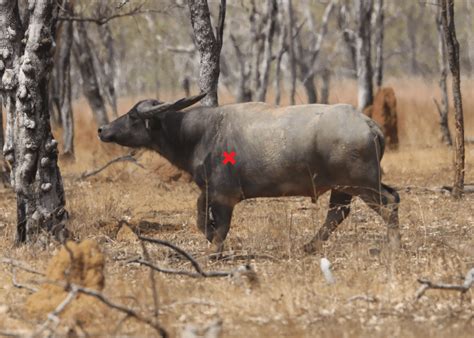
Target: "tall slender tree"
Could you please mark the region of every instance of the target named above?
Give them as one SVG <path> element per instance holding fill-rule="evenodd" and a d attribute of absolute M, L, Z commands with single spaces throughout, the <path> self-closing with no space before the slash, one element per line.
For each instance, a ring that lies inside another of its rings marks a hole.
<path fill-rule="evenodd" d="M 356 15 L 357 29 L 356 36 L 357 67 L 358 87 L 358 108 L 362 111 L 367 107 L 373 103 L 373 82 L 372 73 L 373 75 L 371 56 L 371 19 L 373 8 L 373 0 L 356 0 Z"/>
<path fill-rule="evenodd" d="M 455 160 L 454 181 L 452 194 L 455 199 L 461 198 L 463 192 L 464 186 L 465 154 L 464 139 L 464 124 L 462 100 L 459 55 L 459 44 L 456 35 L 454 8 L 454 0 L 438 0 L 441 7 L 441 20 L 448 54 L 448 62 L 452 77 L 452 85 L 455 114 L 455 136 L 454 140 L 455 152 Z"/>
<path fill-rule="evenodd" d="M 226 0 L 221 0 L 220 5 L 218 23 L 215 34 L 212 27 L 209 8 L 207 0 L 188 0 L 188 3 L 195 41 L 200 54 L 200 62 L 199 85 L 201 92 L 206 92 L 207 96 L 200 102 L 206 106 L 218 106 L 218 93 L 217 93 L 220 70 L 220 53 L 222 48 L 226 8 Z"/>
<path fill-rule="evenodd" d="M 2 84 L 0 88 L 6 106 L 7 120 L 4 154 L 12 169 L 11 176 L 11 183 L 16 194 L 17 204 L 17 242 L 23 242 L 31 238 L 34 233 L 44 229 L 53 233 L 61 240 L 67 235 L 65 224 L 67 217 L 62 179 L 57 162 L 57 142 L 51 133 L 48 97 L 48 83 L 51 71 L 53 38 L 52 34 L 57 3 L 52 0 L 37 0 L 29 4 L 24 22 L 20 20 L 17 1 L 9 1 L 0 1 L 0 24 L 2 28 L 0 36 L 0 47 L 4 69 L 2 73 Z"/>

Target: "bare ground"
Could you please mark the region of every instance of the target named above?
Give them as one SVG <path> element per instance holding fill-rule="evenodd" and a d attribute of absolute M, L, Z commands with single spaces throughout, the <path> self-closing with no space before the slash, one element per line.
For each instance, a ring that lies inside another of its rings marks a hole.
<path fill-rule="evenodd" d="M 206 259 L 208 245 L 196 228 L 195 203 L 198 189 L 183 176 L 175 182 L 176 172 L 157 155 L 147 152 L 138 157 L 145 170 L 128 162 L 117 164 L 86 180 L 77 180 L 81 173 L 123 153 L 124 149 L 100 144 L 94 136 L 94 128 L 86 129 L 86 112 L 76 118 L 85 127 L 78 132 L 77 162 L 62 162 L 69 211 L 71 215 L 70 228 L 77 239 L 96 239 L 105 254 L 105 295 L 115 302 L 124 304 L 146 316 L 152 317 L 154 305 L 147 268 L 127 263 L 126 259 L 142 252 L 141 245 L 129 237 L 119 235 L 119 220 L 126 220 L 143 234 L 167 240 L 180 246 L 197 257 L 206 270 L 231 270 L 248 262 L 256 269 L 258 285 L 241 278 L 192 278 L 173 275 L 155 274 L 159 298 L 160 322 L 174 337 L 188 324 L 204 327 L 217 319 L 222 320 L 223 336 L 352 337 L 356 336 L 441 337 L 471 337 L 474 326 L 474 305 L 472 288 L 462 297 L 456 292 L 430 290 L 416 302 L 417 278 L 426 277 L 434 281 L 461 283 L 465 272 L 474 266 L 474 195 L 466 195 L 462 201 L 453 201 L 449 195 L 428 191 L 423 187 L 438 187 L 452 182 L 452 153 L 437 142 L 436 116 L 429 85 L 418 82 L 418 94 L 414 95 L 409 82 L 398 93 L 402 127 L 401 150 L 385 154 L 383 162 L 384 182 L 399 188 L 401 197 L 400 220 L 402 226 L 403 250 L 398 256 L 390 255 L 384 247 L 385 229 L 381 219 L 360 201 L 354 201 L 350 217 L 336 231 L 325 246 L 322 255 L 307 256 L 301 249 L 323 222 L 327 208 L 327 196 L 323 196 L 314 206 L 307 198 L 261 199 L 244 201 L 236 208 L 227 244 L 228 260 L 215 261 Z M 44 272 L 50 259 L 61 247 L 52 241 L 17 248 L 12 246 L 15 219 L 14 196 L 7 188 L 0 191 L 0 255 L 21 260 Z M 0 264 L 0 331 L 26 332 L 34 329 L 46 318 L 32 318 L 24 308 L 30 291 L 13 287 L 10 266 Z M 66 334 L 68 329 L 98 335 L 142 336 L 155 334 L 152 329 L 132 319 L 123 321 L 124 314 L 98 307 L 94 319 L 62 318 L 57 334 Z M 160 266 L 190 270 L 190 264 L 164 248 L 148 245 L 153 261 Z M 327 285 L 319 268 L 319 260 L 323 255 L 332 261 L 336 284 Z M 474 107 L 472 97 L 465 101 L 467 134 L 474 134 Z M 466 182 L 474 183 L 474 146 L 467 147 Z M 32 285 L 38 277 L 17 270 L 16 281 Z M 122 103 L 123 112 L 133 100 Z M 351 101 L 351 97 L 337 97 L 341 101 Z M 245 259 L 246 255 L 257 255 L 254 259 Z"/>

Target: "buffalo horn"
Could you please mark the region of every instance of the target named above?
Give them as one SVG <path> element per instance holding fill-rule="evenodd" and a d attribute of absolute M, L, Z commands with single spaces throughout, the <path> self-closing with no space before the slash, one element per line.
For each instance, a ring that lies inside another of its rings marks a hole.
<path fill-rule="evenodd" d="M 178 111 L 190 106 L 196 103 L 206 96 L 207 93 L 203 93 L 203 94 L 181 99 L 171 103 L 163 103 L 150 107 L 142 108 L 138 110 L 139 115 L 143 118 L 150 118 L 157 114 L 168 111 Z"/>

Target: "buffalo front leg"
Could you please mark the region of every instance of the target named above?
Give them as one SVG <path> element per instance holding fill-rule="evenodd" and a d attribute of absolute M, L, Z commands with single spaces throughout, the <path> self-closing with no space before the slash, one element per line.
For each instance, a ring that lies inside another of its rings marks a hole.
<path fill-rule="evenodd" d="M 330 235 L 336 228 L 348 215 L 350 211 L 350 206 L 352 195 L 335 190 L 331 190 L 331 194 L 330 198 L 329 207 L 325 222 L 316 235 L 312 240 L 303 247 L 304 251 L 308 253 L 313 253 L 321 250 L 323 241 L 327 241 Z"/>
<path fill-rule="evenodd" d="M 216 251 L 216 253 L 221 254 L 223 251 L 224 246 L 224 242 L 229 231 L 233 211 L 233 207 L 223 204 L 213 202 L 215 203 L 211 203 L 210 212 L 214 220 L 215 227 L 212 242 Z"/>

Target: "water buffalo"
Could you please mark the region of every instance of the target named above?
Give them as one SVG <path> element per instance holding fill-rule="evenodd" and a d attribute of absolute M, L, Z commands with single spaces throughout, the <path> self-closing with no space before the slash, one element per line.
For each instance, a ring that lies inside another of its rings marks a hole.
<path fill-rule="evenodd" d="M 197 202 L 197 226 L 220 251 L 229 230 L 233 209 L 237 203 L 247 198 L 289 196 L 309 196 L 315 198 L 331 189 L 329 209 L 323 226 L 310 242 L 303 247 L 306 252 L 317 251 L 335 229 L 349 214 L 351 198 L 356 195 L 384 218 L 388 228 L 388 238 L 391 245 L 398 248 L 400 242 L 398 220 L 399 196 L 395 190 L 380 181 L 380 163 L 384 150 L 384 139 L 381 129 L 377 124 L 350 105 L 304 105 L 280 107 L 258 102 L 225 105 L 218 107 L 196 107 L 182 111 L 200 100 L 204 94 L 168 103 L 150 100 L 139 101 L 129 112 L 110 123 L 99 128 L 98 133 L 102 142 L 113 142 L 132 148 L 144 147 L 158 152 L 173 164 L 191 174 L 194 181 L 202 191 Z"/>

